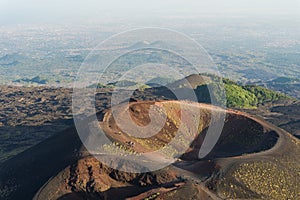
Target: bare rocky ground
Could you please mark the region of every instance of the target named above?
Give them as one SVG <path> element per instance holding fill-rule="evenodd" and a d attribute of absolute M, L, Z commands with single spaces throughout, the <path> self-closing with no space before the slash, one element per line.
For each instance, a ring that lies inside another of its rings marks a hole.
<path fill-rule="evenodd" d="M 73 125 L 73 119 L 71 106 L 72 96 L 72 89 L 66 88 L 33 87 L 24 87 L 0 86 L 0 163 L 1 163 L 19 153 L 55 134 Z M 101 100 L 97 102 L 98 108 L 105 108 L 107 105 L 106 97 L 107 97 L 106 93 L 104 92 L 96 96 Z"/>
<path fill-rule="evenodd" d="M 71 102 L 70 95 L 72 90 L 66 89 L 53 89 L 40 87 L 36 88 L 16 87 L 2 86 L 0 90 L 0 153 L 0 163 L 11 157 L 32 146 L 54 134 L 55 132 L 63 130 L 72 124 L 72 118 L 70 106 Z"/>
<path fill-rule="evenodd" d="M 280 101 L 261 105 L 255 110 L 243 110 L 243 111 L 256 116 L 260 117 L 269 122 L 287 131 L 292 134 L 298 138 L 300 138 L 300 101 L 294 100 L 283 100 L 285 101 Z"/>

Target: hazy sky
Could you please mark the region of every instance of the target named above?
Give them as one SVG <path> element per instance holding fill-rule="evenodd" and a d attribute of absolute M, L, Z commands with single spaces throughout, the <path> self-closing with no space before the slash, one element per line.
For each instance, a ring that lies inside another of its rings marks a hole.
<path fill-rule="evenodd" d="M 154 16 L 158 17 L 160 16 L 165 17 L 177 15 L 206 14 L 211 14 L 215 15 L 219 14 L 234 15 L 239 14 L 272 15 L 295 15 L 300 16 L 300 0 L 110 0 L 106 1 L 102 0 L 0 0 L 0 24 L 33 23 L 60 23 L 66 21 L 70 22 L 103 19 L 124 18 L 128 19 L 138 17 L 150 18 Z"/>

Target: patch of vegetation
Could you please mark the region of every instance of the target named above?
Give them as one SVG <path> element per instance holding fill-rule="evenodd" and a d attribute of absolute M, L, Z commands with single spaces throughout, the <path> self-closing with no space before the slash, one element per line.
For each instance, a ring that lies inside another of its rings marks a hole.
<path fill-rule="evenodd" d="M 158 191 L 157 193 L 153 194 L 150 196 L 144 199 L 145 200 L 153 200 L 157 198 L 160 194 Z"/>
<path fill-rule="evenodd" d="M 225 104 L 225 98 L 226 100 L 226 106 L 232 108 L 239 108 L 250 109 L 257 108 L 258 104 L 262 104 L 264 103 L 287 99 L 291 99 L 293 98 L 284 94 L 262 87 L 263 86 L 249 85 L 243 86 L 229 79 L 223 79 L 224 88 L 226 93 L 226 98 L 220 93 L 214 91 L 219 91 L 220 84 L 212 83 L 208 85 L 202 85 L 197 87 L 196 92 L 199 102 L 210 103 L 212 98 L 216 98 L 214 99 L 221 104 Z M 219 81 L 217 80 L 221 79 L 213 75 L 209 76 L 214 79 L 214 82 Z M 208 87 L 210 87 L 213 94 L 209 93 Z"/>
<path fill-rule="evenodd" d="M 249 92 L 251 91 L 246 90 L 242 87 L 235 84 L 225 84 L 225 88 L 227 101 L 227 107 L 240 108 L 254 108 L 256 107 L 258 102 L 257 98 L 254 93 Z"/>
<path fill-rule="evenodd" d="M 257 161 L 259 162 L 244 163 L 240 165 L 238 169 L 233 172 L 233 177 L 232 181 L 223 182 L 224 189 L 223 194 L 226 198 L 233 199 L 241 198 L 246 197 L 252 197 L 253 199 L 253 194 L 257 194 L 265 199 L 296 199 L 298 195 L 297 178 L 293 176 L 293 174 L 278 165 L 271 162 L 265 161 Z M 241 185 L 245 186 L 243 188 L 239 187 Z"/>
<path fill-rule="evenodd" d="M 138 86 L 138 90 L 141 91 L 145 91 L 147 89 L 152 88 L 149 86 L 144 84 L 141 84 Z"/>
<path fill-rule="evenodd" d="M 100 150 L 112 155 L 119 155 L 126 156 L 133 155 L 140 156 L 141 154 L 137 152 L 125 145 L 118 142 L 114 142 L 111 144 L 104 144 L 103 146 L 99 147 Z"/>
<path fill-rule="evenodd" d="M 290 99 L 292 98 L 281 93 L 270 90 L 260 86 L 249 85 L 242 87 L 246 90 L 247 90 L 256 96 L 258 103 L 272 102 L 275 101 L 283 99 Z"/>

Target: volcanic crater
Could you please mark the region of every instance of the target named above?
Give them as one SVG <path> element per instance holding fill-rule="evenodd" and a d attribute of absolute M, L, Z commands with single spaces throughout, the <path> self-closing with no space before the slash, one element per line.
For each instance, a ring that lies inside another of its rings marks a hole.
<path fill-rule="evenodd" d="M 8 191 L 7 196 L 14 200 L 22 197 L 38 199 L 129 199 L 219 199 L 228 198 L 221 192 L 226 186 L 219 186 L 230 170 L 239 169 L 240 164 L 252 162 L 262 157 L 264 161 L 271 162 L 275 155 L 279 158 L 284 154 L 288 156 L 299 147 L 299 143 L 286 132 L 262 120 L 238 111 L 220 108 L 210 105 L 184 101 L 139 101 L 115 106 L 116 114 L 111 109 L 99 114 L 99 125 L 111 142 L 103 149 L 109 154 L 123 151 L 138 157 L 146 153 L 156 152 L 150 160 L 158 162 L 165 157 L 175 160 L 172 164 L 156 171 L 133 173 L 112 168 L 99 160 L 88 152 L 79 139 L 75 128 L 71 128 L 58 134 L 34 147 L 20 154 L 15 158 L 9 161 L 0 171 L 2 181 L 0 185 L 1 189 L 8 183 L 16 186 L 13 191 Z M 206 157 L 199 159 L 198 154 L 208 134 L 209 127 L 213 125 L 213 117 L 224 121 L 222 132 L 213 149 Z M 146 129 L 150 137 L 145 138 L 130 134 L 134 129 L 127 120 L 131 121 L 140 127 L 150 127 Z M 244 185 L 239 189 L 241 197 L 257 193 L 255 190 Z M 138 159 L 137 163 L 116 159 L 112 163 L 129 167 L 139 164 L 144 165 Z M 160 125 L 163 120 L 163 125 L 157 133 L 150 135 L 156 125 Z M 159 151 L 167 147 L 169 151 Z M 28 182 L 34 183 L 28 187 Z M 35 177 L 29 176 L 36 173 Z"/>

